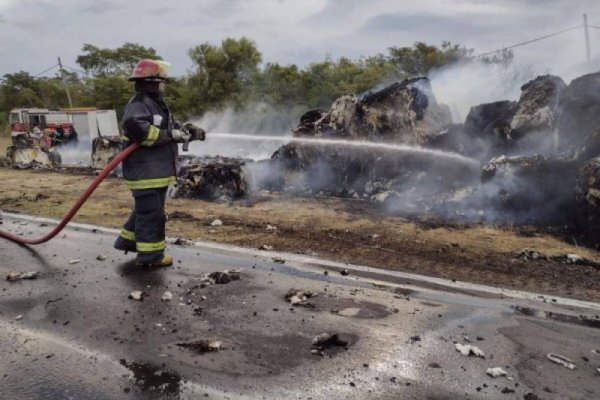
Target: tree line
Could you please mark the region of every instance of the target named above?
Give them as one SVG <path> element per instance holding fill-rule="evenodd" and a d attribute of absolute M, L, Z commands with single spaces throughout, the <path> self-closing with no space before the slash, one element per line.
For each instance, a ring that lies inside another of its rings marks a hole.
<path fill-rule="evenodd" d="M 227 38 L 218 45 L 204 43 L 187 50 L 193 66 L 186 75 L 173 78 L 167 85 L 165 96 L 174 114 L 181 119 L 228 107 L 242 108 L 259 102 L 267 104 L 278 110 L 300 114 L 308 109 L 329 107 L 334 100 L 344 94 L 365 92 L 382 82 L 427 75 L 430 71 L 449 64 L 473 60 L 473 50 L 445 41 L 439 46 L 419 42 L 407 47 L 390 47 L 386 53 L 354 60 L 343 57 L 335 60 L 327 56 L 323 61 L 314 62 L 303 68 L 293 64 L 285 65 L 265 61 L 253 40 L 243 37 L 238 39 Z M 133 85 L 126 80 L 137 61 L 142 58 L 163 59 L 154 48 L 132 43 L 126 43 L 116 49 L 102 48 L 86 43 L 76 61 L 81 70 L 62 70 L 52 77 L 36 77 L 25 71 L 4 74 L 0 80 L 0 125 L 6 126 L 9 109 L 15 108 L 38 107 L 58 109 L 69 107 L 65 84 L 69 89 L 75 107 L 89 106 L 104 109 L 115 109 L 120 116 L 133 91 Z M 508 53 L 483 61 L 493 63 L 510 62 L 512 54 Z"/>

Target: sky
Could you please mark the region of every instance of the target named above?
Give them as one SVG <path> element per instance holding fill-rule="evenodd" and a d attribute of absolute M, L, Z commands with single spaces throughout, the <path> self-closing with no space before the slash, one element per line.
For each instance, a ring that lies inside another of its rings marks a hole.
<path fill-rule="evenodd" d="M 263 62 L 293 63 L 304 66 L 329 56 L 357 58 L 385 52 L 391 46 L 409 46 L 418 40 L 439 45 L 444 39 L 474 49 L 477 54 L 503 47 L 582 24 L 582 14 L 587 12 L 590 24 L 600 27 L 600 0 L 340 0 L 127 0 L 0 0 L 0 75 L 25 70 L 35 75 L 54 65 L 59 55 L 66 66 L 77 69 L 75 60 L 85 42 L 100 47 L 116 48 L 126 42 L 133 42 L 156 49 L 159 54 L 173 65 L 172 72 L 179 76 L 192 68 L 187 49 L 205 42 L 219 44 L 224 38 L 245 36 L 255 41 L 263 56 Z M 580 29 L 565 34 L 516 49 L 517 59 L 523 62 L 535 63 L 553 73 L 564 74 L 585 60 L 584 31 Z M 590 28 L 590 38 L 593 58 L 600 58 L 600 29 Z"/>

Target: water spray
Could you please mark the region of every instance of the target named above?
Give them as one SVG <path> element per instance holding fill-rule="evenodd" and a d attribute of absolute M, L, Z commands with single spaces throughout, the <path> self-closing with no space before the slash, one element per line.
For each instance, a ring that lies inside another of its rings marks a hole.
<path fill-rule="evenodd" d="M 478 160 L 460 155 L 456 153 L 438 150 L 400 144 L 387 143 L 366 141 L 362 140 L 353 140 L 318 138 L 308 138 L 284 136 L 255 135 L 243 133 L 228 133 L 219 132 L 215 133 L 210 133 L 209 138 L 218 137 L 216 138 L 239 139 L 261 141 L 274 141 L 303 143 L 336 146 L 345 146 L 361 148 L 370 148 L 407 153 L 413 153 L 434 156 L 453 160 L 477 167 L 481 166 Z"/>

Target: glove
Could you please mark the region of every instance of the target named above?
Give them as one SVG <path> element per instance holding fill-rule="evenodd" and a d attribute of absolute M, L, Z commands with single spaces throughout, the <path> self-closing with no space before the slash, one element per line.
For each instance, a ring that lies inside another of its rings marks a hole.
<path fill-rule="evenodd" d="M 173 141 L 177 143 L 183 143 L 187 141 L 189 142 L 191 139 L 191 135 L 187 133 L 183 130 L 177 129 L 173 129 L 168 132 L 169 137 L 173 140 L 171 141 Z"/>
<path fill-rule="evenodd" d="M 197 140 L 204 141 L 206 136 L 206 134 L 205 130 L 192 123 L 189 123 L 189 122 L 184 124 L 184 128 L 189 131 L 190 135 L 190 141 Z"/>

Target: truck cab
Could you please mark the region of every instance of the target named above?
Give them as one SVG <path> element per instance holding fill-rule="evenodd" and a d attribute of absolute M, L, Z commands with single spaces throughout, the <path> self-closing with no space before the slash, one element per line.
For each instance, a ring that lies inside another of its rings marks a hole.
<path fill-rule="evenodd" d="M 11 136 L 14 145 L 27 145 L 30 141 L 30 135 L 36 126 L 42 131 L 48 129 L 53 130 L 60 126 L 68 133 L 71 130 L 72 124 L 67 114 L 59 111 L 52 111 L 42 108 L 22 108 L 20 109 L 14 109 L 10 111 L 9 120 L 11 128 Z"/>
<path fill-rule="evenodd" d="M 10 111 L 9 121 L 11 126 L 11 130 L 13 137 L 23 133 L 30 133 L 34 125 L 42 129 L 46 128 L 46 117 L 49 113 L 49 110 L 40 108 L 29 108 L 25 109 L 14 109 Z"/>

